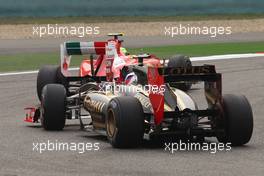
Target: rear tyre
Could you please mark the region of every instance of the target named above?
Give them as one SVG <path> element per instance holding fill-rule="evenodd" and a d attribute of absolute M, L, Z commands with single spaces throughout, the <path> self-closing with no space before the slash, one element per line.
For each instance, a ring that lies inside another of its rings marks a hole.
<path fill-rule="evenodd" d="M 60 130 L 64 129 L 66 116 L 65 117 L 66 107 L 66 91 L 63 85 L 57 84 L 48 84 L 43 88 L 41 102 L 41 123 L 45 130 Z"/>
<path fill-rule="evenodd" d="M 170 58 L 168 63 L 168 67 L 180 67 L 187 68 L 192 66 L 192 64 L 188 56 L 179 55 L 175 55 Z M 192 83 L 190 82 L 185 82 L 183 83 L 170 83 L 170 86 L 183 90 L 183 91 L 187 91 L 191 89 Z"/>
<path fill-rule="evenodd" d="M 131 97 L 126 96 L 124 97 L 117 97 L 112 99 L 109 104 L 107 117 L 106 118 L 106 130 L 108 139 L 112 146 L 116 148 L 128 148 L 135 147 L 139 146 L 142 141 L 144 132 L 144 118 L 143 109 L 141 104 L 137 98 Z"/>
<path fill-rule="evenodd" d="M 248 143 L 252 135 L 253 129 L 253 115 L 251 107 L 246 97 L 242 95 L 234 95 L 228 94 L 223 96 L 224 116 L 223 125 L 225 133 L 224 134 L 217 137 L 220 142 L 228 143 L 228 142 L 232 144 L 234 146 L 240 146 L 244 144 Z"/>
<path fill-rule="evenodd" d="M 66 79 L 62 74 L 59 66 L 44 66 L 39 70 L 37 78 L 37 94 L 40 101 L 41 101 L 41 96 L 43 87 L 48 84 L 54 84 L 56 83 L 64 85 L 64 86 L 67 90 L 67 86 L 68 84 Z"/>

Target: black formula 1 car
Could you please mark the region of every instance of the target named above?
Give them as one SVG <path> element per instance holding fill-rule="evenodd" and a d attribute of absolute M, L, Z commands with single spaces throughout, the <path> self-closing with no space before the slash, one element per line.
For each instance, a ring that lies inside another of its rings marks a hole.
<path fill-rule="evenodd" d="M 68 78 L 68 85 L 67 90 L 63 84 L 48 84 L 44 86 L 41 96 L 41 105 L 28 114 L 28 118 L 32 118 L 35 123 L 40 119 L 42 126 L 47 130 L 61 130 L 64 128 L 66 119 L 79 119 L 81 127 L 87 129 L 92 129 L 98 132 L 106 134 L 113 147 L 121 148 L 126 147 L 135 147 L 140 145 L 144 135 L 153 138 L 156 136 L 171 135 L 180 138 L 186 138 L 190 139 L 194 138 L 217 137 L 218 141 L 226 143 L 230 142 L 233 146 L 239 146 L 245 144 L 250 140 L 253 129 L 253 116 L 250 104 L 245 96 L 241 95 L 222 95 L 222 83 L 221 74 L 216 73 L 215 66 L 211 65 L 180 67 L 171 67 L 165 64 L 158 67 L 144 66 L 139 64 L 125 66 L 120 73 L 126 74 L 133 72 L 137 77 L 137 81 L 130 84 L 122 82 L 118 82 L 114 79 L 108 80 L 107 75 L 111 75 L 111 69 L 106 70 L 106 77 L 94 76 L 85 77 L 91 81 L 81 82 L 85 78 L 73 77 Z M 204 109 L 198 109 L 197 104 L 190 95 L 183 91 L 174 87 L 172 83 L 186 83 L 188 82 L 204 82 L 204 91 L 208 107 Z M 140 60 L 148 58 L 148 55 L 139 55 Z M 112 66 L 111 60 L 105 65 Z M 90 118 L 90 122 L 86 123 L 86 118 Z"/>

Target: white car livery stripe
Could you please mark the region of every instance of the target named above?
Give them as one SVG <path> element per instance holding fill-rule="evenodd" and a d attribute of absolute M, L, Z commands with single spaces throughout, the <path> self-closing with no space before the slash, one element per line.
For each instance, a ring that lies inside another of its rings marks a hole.
<path fill-rule="evenodd" d="M 85 54 L 96 53 L 95 49 L 94 42 L 80 42 L 80 49 L 83 56 Z"/>

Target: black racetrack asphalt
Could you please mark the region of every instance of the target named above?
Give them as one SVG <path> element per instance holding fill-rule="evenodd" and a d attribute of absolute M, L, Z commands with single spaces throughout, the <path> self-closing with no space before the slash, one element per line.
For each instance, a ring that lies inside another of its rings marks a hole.
<path fill-rule="evenodd" d="M 113 149 L 104 137 L 95 133 L 90 133 L 85 131 L 81 131 L 78 125 L 66 126 L 64 130 L 60 132 L 49 132 L 45 131 L 38 125 L 31 125 L 23 122 L 24 114 L 23 107 L 38 103 L 36 93 L 36 74 L 9 76 L 4 76 L 0 77 L 0 171 L 0 175 L 12 176 L 15 175 L 41 175 L 45 176 L 50 175 L 111 175 L 115 176 L 120 175 L 152 175 L 184 175 L 188 176 L 193 175 L 241 175 L 239 176 L 257 175 L 262 176 L 264 172 L 264 147 L 263 149 L 264 142 L 263 138 L 264 134 L 264 121 L 263 117 L 264 111 L 263 104 L 264 106 L 264 58 L 259 57 L 257 58 L 248 58 L 228 60 L 195 62 L 195 64 L 211 63 L 216 65 L 217 71 L 223 73 L 223 93 L 245 94 L 252 105 L 254 116 L 254 132 L 251 140 L 247 145 L 240 147 L 234 147 L 229 151 L 217 151 L 214 155 L 208 151 L 178 151 L 173 154 L 164 150 L 164 147 L 154 147 L 145 142 L 140 148 L 134 149 Z M 44 151 L 41 153 L 33 149 L 34 144 L 48 141 L 54 143 L 58 142 L 77 143 L 98 143 L 99 151 L 85 151 L 83 154 L 76 151 Z M 193 90 L 190 91 L 199 102 L 203 98 L 201 85 L 195 85 Z M 207 138 L 206 141 L 211 142 L 217 141 L 213 138 Z M 78 124 L 78 121 L 69 123 Z"/>

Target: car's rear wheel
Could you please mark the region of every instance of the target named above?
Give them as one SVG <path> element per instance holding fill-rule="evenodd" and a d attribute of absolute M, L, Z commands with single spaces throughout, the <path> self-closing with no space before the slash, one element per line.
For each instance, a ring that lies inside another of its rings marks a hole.
<path fill-rule="evenodd" d="M 228 94 L 223 96 L 223 102 L 224 116 L 223 120 L 224 134 L 220 135 L 217 137 L 220 142 L 228 143 L 228 142 L 232 144 L 234 146 L 239 146 L 248 143 L 252 135 L 253 129 L 253 115 L 251 107 L 246 97 L 242 95 L 234 95 Z"/>
<path fill-rule="evenodd" d="M 63 129 L 65 125 L 66 116 L 66 91 L 63 85 L 57 84 L 48 84 L 43 88 L 41 102 L 41 123 L 45 130 L 61 130 Z"/>
<path fill-rule="evenodd" d="M 56 83 L 64 85 L 64 86 L 67 90 L 67 86 L 68 84 L 66 79 L 62 74 L 59 66 L 45 66 L 41 67 L 38 73 L 37 80 L 37 93 L 39 100 L 41 100 L 41 96 L 43 87 L 48 84 L 54 84 Z"/>
<path fill-rule="evenodd" d="M 168 67 L 178 67 L 187 68 L 192 66 L 192 64 L 189 57 L 187 56 L 180 55 L 176 55 L 169 58 Z M 170 83 L 170 86 L 180 89 L 184 91 L 188 91 L 191 88 L 192 84 L 191 82 L 181 82 L 183 83 L 179 82 L 181 83 Z"/>
<path fill-rule="evenodd" d="M 144 130 L 144 118 L 143 109 L 141 103 L 137 99 L 133 97 L 126 96 L 124 97 L 117 97 L 112 99 L 109 104 L 107 117 L 106 118 L 106 130 L 108 139 L 112 146 L 118 148 L 136 147 L 139 146 L 143 138 Z"/>

